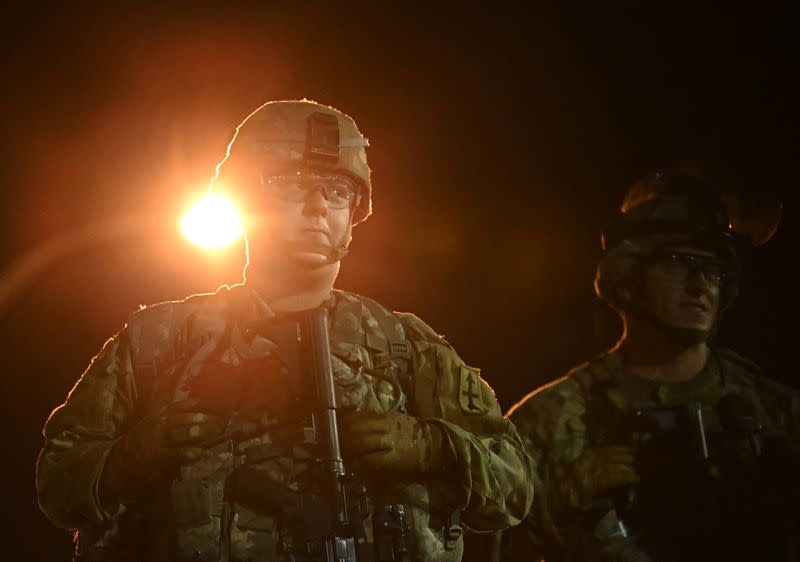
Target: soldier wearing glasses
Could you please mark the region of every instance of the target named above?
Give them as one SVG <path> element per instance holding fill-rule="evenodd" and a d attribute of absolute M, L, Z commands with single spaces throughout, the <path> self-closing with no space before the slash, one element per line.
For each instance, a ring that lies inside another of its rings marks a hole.
<path fill-rule="evenodd" d="M 535 463 L 534 478 L 538 498 L 528 519 L 495 539 L 493 558 L 505 562 L 544 559 L 548 562 L 656 562 L 698 560 L 797 560 L 797 459 L 794 437 L 800 412 L 797 392 L 765 377 L 755 364 L 733 352 L 714 346 L 713 339 L 722 315 L 736 297 L 742 259 L 747 246 L 763 243 L 775 230 L 778 221 L 746 224 L 738 220 L 731 199 L 693 171 L 663 170 L 642 179 L 628 191 L 616 221 L 606 230 L 595 282 L 596 293 L 619 314 L 625 328 L 614 348 L 527 395 L 506 414 L 516 425 Z"/>
<path fill-rule="evenodd" d="M 57 526 L 77 530 L 78 559 L 87 561 L 154 562 L 201 560 L 227 562 L 267 561 L 306 562 L 459 561 L 462 554 L 461 524 L 480 530 L 495 530 L 521 521 L 532 501 L 529 460 L 514 428 L 503 416 L 490 388 L 441 336 L 411 313 L 396 313 L 369 298 L 332 288 L 356 226 L 371 214 L 371 179 L 366 157 L 367 140 L 350 117 L 330 107 L 304 100 L 270 102 L 255 110 L 238 128 L 213 188 L 236 198 L 248 213 L 246 282 L 213 293 L 147 307 L 132 314 L 125 328 L 106 343 L 60 407 L 47 420 L 37 474 L 40 507 Z M 271 330 L 287 316 L 327 308 L 330 354 L 331 394 L 335 395 L 344 468 L 333 492 L 314 480 L 329 464 L 338 471 L 343 463 L 322 463 L 317 429 L 302 414 L 312 393 L 291 366 L 304 358 L 286 358 L 287 349 L 301 339 L 299 331 L 273 338 Z M 348 493 L 342 502 L 339 485 Z"/>

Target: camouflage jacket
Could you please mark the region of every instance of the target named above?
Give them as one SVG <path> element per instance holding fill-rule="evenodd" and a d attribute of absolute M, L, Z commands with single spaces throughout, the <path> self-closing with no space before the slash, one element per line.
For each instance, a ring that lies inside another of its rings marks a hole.
<path fill-rule="evenodd" d="M 268 423 L 262 433 L 236 442 L 226 441 L 208 450 L 201 460 L 181 467 L 177 479 L 133 505 L 102 506 L 97 486 L 109 450 L 138 418 L 148 412 L 185 398 L 173 381 L 195 378 L 207 363 L 213 360 L 233 368 L 245 361 L 270 356 L 272 343 L 259 336 L 247 336 L 245 327 L 271 313 L 258 296 L 243 284 L 209 294 L 147 307 L 133 314 L 123 330 L 108 341 L 73 388 L 64 404 L 53 411 L 44 428 L 45 443 L 36 468 L 39 505 L 57 526 L 78 530 L 80 552 L 88 560 L 288 560 L 280 505 L 282 494 L 298 490 L 309 461 L 307 452 L 289 444 Z M 457 472 L 428 478 L 394 475 L 372 488 L 367 485 L 368 510 L 373 510 L 377 492 L 406 507 L 408 560 L 460 561 L 462 548 L 460 523 L 482 530 L 500 529 L 520 522 L 532 502 L 531 465 L 513 425 L 503 417 L 490 387 L 481 379 L 477 370 L 467 366 L 443 338 L 412 314 L 391 312 L 370 299 L 336 290 L 328 301 L 335 394 L 339 408 L 382 413 L 408 400 L 407 411 L 441 426 L 456 460 Z M 229 499 L 224 490 L 229 476 L 242 464 L 259 471 L 274 485 L 277 506 L 255 506 Z M 385 373 L 407 371 L 412 391 L 392 383 Z M 279 411 L 283 389 L 278 389 L 270 416 Z M 366 541 L 372 541 L 371 517 L 367 517 Z"/>
<path fill-rule="evenodd" d="M 621 355 L 614 351 L 578 367 L 560 379 L 531 392 L 508 412 L 535 463 L 534 483 L 537 488 L 537 502 L 523 524 L 495 535 L 493 558 L 505 562 L 528 560 L 599 562 L 621 561 L 648 562 L 731 559 L 750 554 L 761 560 L 794 560 L 781 551 L 767 554 L 762 545 L 772 541 L 757 533 L 781 532 L 774 528 L 758 527 L 756 519 L 778 514 L 767 488 L 776 485 L 776 494 L 787 494 L 798 465 L 783 471 L 783 459 L 778 471 L 749 472 L 742 467 L 753 467 L 752 441 L 778 437 L 783 443 L 797 435 L 800 407 L 797 391 L 761 376 L 756 365 L 727 350 L 714 350 L 701 374 L 688 381 L 664 383 L 646 380 L 626 372 Z M 633 445 L 641 483 L 574 513 L 559 513 L 548 499 L 551 483 L 561 478 L 587 447 Z M 648 412 L 676 430 L 670 434 L 642 424 Z M 675 422 L 685 413 L 688 425 Z M 755 537 L 750 546 L 744 544 L 744 537 Z M 730 395 L 739 397 L 732 410 Z M 745 411 L 736 413 L 744 398 Z"/>

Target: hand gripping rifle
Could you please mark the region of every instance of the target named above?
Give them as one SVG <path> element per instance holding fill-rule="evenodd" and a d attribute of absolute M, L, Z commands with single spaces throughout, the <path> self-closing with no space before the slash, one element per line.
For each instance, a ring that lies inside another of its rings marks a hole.
<path fill-rule="evenodd" d="M 306 427 L 301 441 L 312 450 L 309 484 L 302 492 L 292 492 L 281 482 L 268 480 L 262 472 L 240 471 L 237 477 L 238 485 L 250 501 L 269 511 L 282 513 L 286 531 L 283 543 L 284 550 L 292 562 L 379 562 L 405 560 L 408 553 L 405 506 L 398 504 L 377 505 L 372 519 L 373 541 L 368 541 L 365 526 L 369 511 L 365 484 L 345 469 L 340 446 L 328 324 L 328 308 L 320 307 L 311 310 L 277 316 L 267 320 L 257 328 L 257 332 L 276 345 L 277 356 L 239 368 L 216 365 L 192 382 L 192 395 L 200 399 L 205 410 L 222 415 L 245 408 L 254 395 L 261 395 L 266 384 L 271 400 L 282 402 L 281 411 L 295 423 L 310 419 L 310 428 Z M 253 423 L 231 428 L 208 445 L 227 439 L 242 441 L 261 432 L 257 424 Z M 288 375 L 275 375 L 282 370 Z M 271 389 L 281 389 L 277 395 Z"/>
<path fill-rule="evenodd" d="M 290 370 L 302 375 L 293 379 L 292 384 L 305 384 L 307 393 L 300 391 L 311 403 L 312 440 L 316 445 L 311 489 L 302 495 L 299 526 L 301 539 L 286 547 L 290 557 L 294 561 L 355 562 L 382 562 L 405 560 L 407 555 L 405 506 L 401 504 L 381 504 L 376 506 L 373 519 L 374 545 L 367 541 L 364 524 L 368 511 L 366 486 L 346 471 L 340 447 L 328 324 L 328 311 L 324 306 L 289 316 L 288 337 L 296 342 L 294 346 L 286 339 L 287 333 L 285 325 L 272 335 L 279 349 L 295 350 L 282 358 Z"/>
<path fill-rule="evenodd" d="M 265 321 L 257 331 L 277 346 L 277 356 L 239 367 L 213 363 L 191 383 L 191 396 L 200 400 L 204 411 L 230 416 L 232 412 L 247 410 L 254 396 L 264 395 L 267 390 L 272 402 L 284 404 L 279 409 L 302 429 L 303 438 L 295 442 L 308 446 L 311 453 L 308 484 L 302 492 L 292 492 L 283 482 L 273 481 L 262 473 L 243 470 L 236 475 L 237 486 L 250 501 L 268 510 L 281 512 L 286 531 L 282 546 L 292 562 L 371 562 L 365 538 L 362 513 L 367 491 L 347 477 L 340 447 L 328 325 L 328 308 L 320 307 L 311 310 L 276 316 Z M 210 446 L 224 440 L 243 441 L 264 431 L 254 421 L 233 426 L 205 445 Z M 355 500 L 349 506 L 348 495 Z"/>

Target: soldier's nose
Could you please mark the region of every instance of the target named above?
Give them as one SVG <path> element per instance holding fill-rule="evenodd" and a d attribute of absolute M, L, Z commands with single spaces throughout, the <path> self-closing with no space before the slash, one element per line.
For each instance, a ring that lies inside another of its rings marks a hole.
<path fill-rule="evenodd" d="M 323 216 L 327 214 L 328 207 L 328 203 L 321 188 L 319 187 L 310 190 L 306 198 L 303 210 L 306 215 L 319 215 Z"/>

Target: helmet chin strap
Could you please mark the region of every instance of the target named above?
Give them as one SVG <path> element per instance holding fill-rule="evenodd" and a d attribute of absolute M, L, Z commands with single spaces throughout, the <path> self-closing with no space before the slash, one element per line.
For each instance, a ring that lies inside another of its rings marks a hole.
<path fill-rule="evenodd" d="M 340 261 L 349 254 L 349 245 L 345 243 L 342 243 L 337 246 L 330 249 L 329 256 L 330 263 L 334 263 Z"/>
<path fill-rule="evenodd" d="M 358 206 L 358 200 L 352 207 L 350 211 L 347 230 L 342 240 L 336 245 L 330 248 L 330 251 L 328 255 L 329 259 L 329 263 L 333 263 L 341 261 L 346 256 L 349 254 L 349 244 L 352 238 L 349 234 L 352 228 L 352 222 L 356 207 Z"/>

